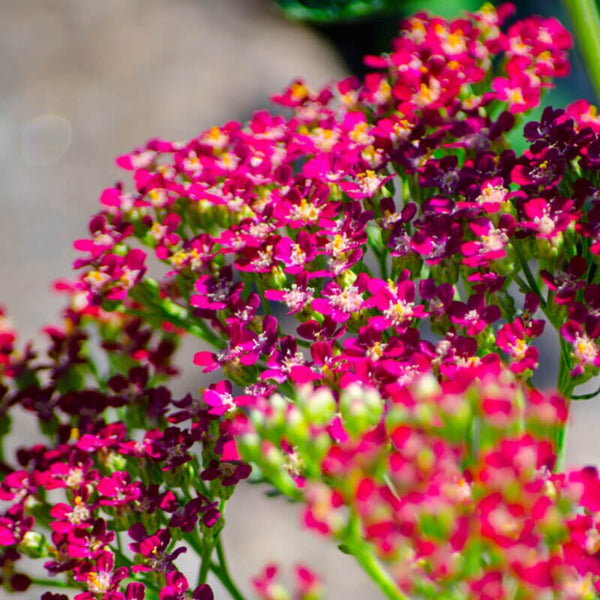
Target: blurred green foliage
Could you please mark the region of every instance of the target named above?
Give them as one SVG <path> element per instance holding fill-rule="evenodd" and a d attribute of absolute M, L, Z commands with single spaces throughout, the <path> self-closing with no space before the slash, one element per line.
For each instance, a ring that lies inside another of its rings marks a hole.
<path fill-rule="evenodd" d="M 319 23 L 331 23 L 347 21 L 367 17 L 380 16 L 384 14 L 391 14 L 402 15 L 424 10 L 448 18 L 454 17 L 466 10 L 475 10 L 483 3 L 477 0 L 339 0 L 275 0 L 278 6 L 292 19 Z"/>

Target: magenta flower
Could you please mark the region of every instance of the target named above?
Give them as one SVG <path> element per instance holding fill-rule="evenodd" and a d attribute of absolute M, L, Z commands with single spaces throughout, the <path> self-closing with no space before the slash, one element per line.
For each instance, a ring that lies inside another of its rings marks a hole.
<path fill-rule="evenodd" d="M 578 214 L 573 211 L 573 201 L 556 196 L 549 201 L 543 198 L 534 198 L 526 202 L 523 206 L 524 213 L 528 219 L 519 223 L 523 227 L 535 231 L 538 238 L 553 239 L 560 233 L 566 230 L 569 225 L 578 218 Z"/>
<path fill-rule="evenodd" d="M 54 533 L 52 539 L 57 548 L 64 548 L 66 555 L 76 559 L 94 559 L 113 543 L 115 538 L 115 533 L 107 529 L 107 523 L 102 519 L 96 519 L 91 529 L 74 529 L 65 534 L 67 535 Z"/>
<path fill-rule="evenodd" d="M 374 171 L 368 170 L 366 171 L 357 173 L 354 181 L 344 181 L 340 183 L 340 187 L 350 198 L 358 200 L 374 196 L 393 176 L 387 176 L 379 175 Z"/>
<path fill-rule="evenodd" d="M 508 190 L 504 187 L 502 178 L 496 177 L 482 183 L 478 195 L 476 196 L 474 204 L 480 206 L 483 211 L 490 213 L 495 213 L 501 210 L 505 205 L 507 200 Z"/>
<path fill-rule="evenodd" d="M 572 320 L 568 320 L 561 329 L 560 332 L 564 339 L 570 343 L 572 347 L 573 356 L 576 362 L 571 372 L 572 377 L 580 375 L 589 367 L 600 367 L 600 350 L 595 339 L 590 337 L 583 329 L 580 324 Z"/>
<path fill-rule="evenodd" d="M 435 265 L 458 252 L 462 242 L 463 235 L 461 226 L 457 221 L 447 214 L 433 214 L 425 217 L 418 224 L 418 228 L 410 240 L 410 248 L 422 256 L 426 263 L 430 265 Z"/>
<path fill-rule="evenodd" d="M 298 232 L 296 240 L 294 241 L 286 237 L 281 238 L 275 247 L 275 257 L 279 260 L 284 263 L 284 272 L 297 275 L 305 273 L 306 265 L 314 259 L 317 253 L 318 244 L 316 236 L 312 235 L 304 230 Z"/>
<path fill-rule="evenodd" d="M 230 381 L 225 380 L 211 385 L 204 392 L 203 397 L 204 401 L 209 407 L 209 414 L 220 415 L 236 408 L 232 394 L 232 385 Z"/>
<path fill-rule="evenodd" d="M 206 584 L 202 584 L 195 588 L 190 596 L 188 579 L 180 571 L 169 571 L 165 577 L 165 586 L 162 587 L 159 596 L 159 600 L 187 600 L 191 598 L 193 600 L 214 600 L 214 595 L 210 587 Z"/>
<path fill-rule="evenodd" d="M 51 516 L 55 519 L 49 524 L 53 531 L 59 533 L 66 533 L 77 528 L 82 529 L 86 529 L 91 523 L 94 507 L 86 503 L 86 498 L 76 494 L 73 500 L 73 505 L 64 503 L 58 503 L 54 505 L 50 512 Z"/>
<path fill-rule="evenodd" d="M 397 283 L 383 281 L 379 279 L 371 279 L 368 283 L 368 290 L 373 296 L 368 302 L 368 306 L 374 306 L 382 312 L 383 316 L 375 316 L 370 319 L 370 325 L 377 330 L 384 330 L 390 327 L 403 328 L 412 325 L 415 320 L 428 316 L 423 306 L 415 304 L 416 290 L 414 282 L 408 278 L 411 274 L 405 270 L 400 276 Z"/>
<path fill-rule="evenodd" d="M 513 322 L 502 326 L 499 330 L 496 337 L 496 343 L 500 349 L 509 355 L 511 359 L 510 368 L 514 373 L 520 373 L 527 369 L 534 371 L 537 367 L 538 361 L 538 349 L 528 344 L 526 339 L 528 336 L 522 323 L 521 319 L 517 319 Z M 541 322 L 542 326 L 545 323 Z"/>
<path fill-rule="evenodd" d="M 69 296 L 62 327 L 45 328 L 50 345 L 45 356 L 15 347 L 15 334 L 0 308 L 0 425 L 18 408 L 37 418 L 49 442 L 21 448 L 1 466 L 0 584 L 18 591 L 32 583 L 14 567 L 21 555 L 45 555 L 46 570 L 81 588 L 77 600 L 142 600 L 147 594 L 165 600 L 213 600 L 206 579 L 212 573 L 236 596 L 219 543 L 223 508 L 235 485 L 252 474 L 304 506 L 304 523 L 356 555 L 390 596 L 393 586 L 405 597 L 454 595 L 492 600 L 508 597 L 584 597 L 600 586 L 600 481 L 595 470 L 556 473 L 569 400 L 530 388 L 539 357 L 532 341 L 543 332 L 539 309 L 562 334 L 561 392 L 568 394 L 600 369 L 600 288 L 594 256 L 600 253 L 600 140 L 594 111 L 587 105 L 545 110 L 539 121 L 525 125 L 526 151 L 518 153 L 509 144 L 520 113 L 535 105 L 553 77 L 566 74 L 570 35 L 553 19 L 533 18 L 501 29 L 515 7 L 487 7 L 452 21 L 420 13 L 403 21 L 389 54 L 365 59 L 370 72 L 362 82 L 354 76 L 314 91 L 298 79 L 276 98 L 286 114 L 256 113 L 247 123 L 229 122 L 181 143 L 155 139 L 117 161 L 132 174 L 132 192 L 118 184 L 102 192 L 100 213 L 91 219 L 88 238 L 78 240 L 80 279 L 55 286 Z M 176 373 L 171 360 L 184 332 L 203 342 L 192 361 L 205 372 L 220 371 L 200 392 L 175 399 L 164 381 Z M 187 547 L 200 554 L 199 584 L 194 590 L 175 564 Z M 304 566 L 297 571 L 297 600 L 315 600 L 321 596 L 320 581 Z M 258 595 L 267 600 L 285 596 L 272 565 L 254 582 Z M 149 277 L 142 243 L 163 265 Z M 511 296 L 516 285 L 525 296 L 524 308 Z M 126 531 L 131 539 L 124 552 L 121 546 Z M 67 600 L 47 592 L 43 600 Z"/>
<path fill-rule="evenodd" d="M 266 364 L 267 368 L 261 374 L 261 379 L 265 380 L 272 379 L 279 383 L 285 382 L 288 378 L 293 382 L 300 383 L 315 381 L 321 376 L 316 373 L 308 366 L 308 362 L 305 358 L 301 351 L 298 350 L 296 340 L 291 336 L 287 336 L 281 339 L 280 349 L 276 350 L 268 359 Z"/>
<path fill-rule="evenodd" d="M 321 323 L 313 319 L 310 319 L 300 324 L 297 328 L 298 333 L 302 338 L 315 341 L 324 341 L 328 340 L 333 341 L 344 335 L 346 331 L 346 327 L 338 323 L 330 316 L 327 314 Z"/>
<path fill-rule="evenodd" d="M 598 117 L 597 108 L 584 99 L 580 99 L 567 106 L 566 111 L 570 117 L 572 117 L 579 127 L 582 128 L 589 127 L 596 133 L 600 133 L 600 120 Z"/>
<path fill-rule="evenodd" d="M 289 310 L 287 314 L 291 315 L 310 308 L 314 297 L 315 288 L 308 285 L 308 275 L 304 272 L 297 274 L 296 283 L 292 283 L 291 287 L 282 289 L 267 289 L 264 293 L 265 298 L 286 304 Z"/>
<path fill-rule="evenodd" d="M 172 426 L 162 431 L 156 430 L 146 432 L 143 443 L 146 454 L 161 464 L 161 469 L 164 471 L 172 470 L 193 459 L 188 451 L 197 439 L 197 433 L 179 429 L 178 427 Z"/>
<path fill-rule="evenodd" d="M 252 470 L 251 466 L 246 463 L 239 461 L 223 461 L 211 460 L 208 466 L 201 474 L 201 478 L 205 481 L 212 481 L 218 479 L 221 485 L 227 487 L 236 485 L 240 481 L 249 477 Z M 209 527 L 212 526 L 207 522 L 203 519 L 204 524 Z"/>
<path fill-rule="evenodd" d="M 490 324 L 500 319 L 501 315 L 500 308 L 496 305 L 486 305 L 484 296 L 479 294 L 475 294 L 470 297 L 466 303 L 458 301 L 454 301 L 450 304 L 449 311 L 450 318 L 453 323 L 465 329 L 467 335 L 472 336 L 476 335 L 481 332 Z"/>
<path fill-rule="evenodd" d="M 169 520 L 168 524 L 170 528 L 177 528 L 184 532 L 191 532 L 195 528 L 200 518 L 205 527 L 213 527 L 220 518 L 220 514 L 217 502 L 212 502 L 207 498 L 198 493 L 197 497 L 186 502 L 183 508 L 178 508 Z"/>
<path fill-rule="evenodd" d="M 114 554 L 108 551 L 104 551 L 93 563 L 85 563 L 79 568 L 75 574 L 75 580 L 84 584 L 89 590 L 76 596 L 77 600 L 95 600 L 99 594 L 108 600 L 118 600 L 118 586 L 121 581 L 127 577 L 129 571 L 127 567 L 121 567 L 114 569 L 115 565 Z"/>
<path fill-rule="evenodd" d="M 171 571 L 175 570 L 174 562 L 179 555 L 186 552 L 186 548 L 181 546 L 169 552 L 167 550 L 172 539 L 168 529 L 160 529 L 150 536 L 142 523 L 137 523 L 129 528 L 128 534 L 135 541 L 129 544 L 132 551 L 139 554 L 144 559 L 144 563 L 134 565 L 131 569 L 133 573 L 155 570 L 165 574 Z"/>
<path fill-rule="evenodd" d="M 516 60 L 511 63 L 512 72 L 509 78 L 497 77 L 493 80 L 492 85 L 498 99 L 508 104 L 509 110 L 513 113 L 519 113 L 528 111 L 539 104 L 541 88 L 535 79 L 523 73 L 522 69 L 528 66 L 527 58 L 517 62 Z"/>
<path fill-rule="evenodd" d="M 569 304 L 574 301 L 578 291 L 586 285 L 583 278 L 588 269 L 588 263 L 582 256 L 574 256 L 569 262 L 565 271 L 560 271 L 554 274 L 544 269 L 540 271 L 541 278 L 550 290 L 554 291 L 554 301 L 558 304 Z"/>
<path fill-rule="evenodd" d="M 96 488 L 101 497 L 98 501 L 100 505 L 116 507 L 130 505 L 141 496 L 141 491 L 136 483 L 132 483 L 129 473 L 121 471 L 115 471 L 108 477 L 103 477 L 99 479 Z"/>
<path fill-rule="evenodd" d="M 505 214 L 500 217 L 497 228 L 490 220 L 483 218 L 470 223 L 470 228 L 477 238 L 476 240 L 463 243 L 461 249 L 465 257 L 462 261 L 463 264 L 472 267 L 477 267 L 487 265 L 492 261 L 504 258 L 507 254 L 506 247 L 510 238 L 514 231 L 516 224 L 514 218 L 510 215 Z"/>
<path fill-rule="evenodd" d="M 338 323 L 344 323 L 349 320 L 351 316 L 359 313 L 365 305 L 365 299 L 362 297 L 366 290 L 368 277 L 364 274 L 359 277 L 355 283 L 342 288 L 336 282 L 329 282 L 323 289 L 323 298 L 317 298 L 312 301 L 312 310 L 323 315 L 330 316 L 332 320 Z"/>

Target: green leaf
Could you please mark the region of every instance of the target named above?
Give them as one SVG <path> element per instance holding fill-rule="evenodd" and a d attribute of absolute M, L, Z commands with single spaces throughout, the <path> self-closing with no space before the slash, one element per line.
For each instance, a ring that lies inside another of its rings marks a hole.
<path fill-rule="evenodd" d="M 326 23 L 356 20 L 361 18 L 393 13 L 407 15 L 422 10 L 447 18 L 453 18 L 465 11 L 476 11 L 482 3 L 478 0 L 368 0 L 274 0 L 290 19 Z"/>
<path fill-rule="evenodd" d="M 7 414 L 3 414 L 0 418 L 0 440 L 5 435 L 10 432 L 12 423 L 12 417 Z"/>
<path fill-rule="evenodd" d="M 402 0 L 275 0 L 280 8 L 292 19 L 320 22 L 328 22 L 350 20 L 383 12 L 389 10 L 394 10 L 405 2 Z"/>
<path fill-rule="evenodd" d="M 85 377 L 77 367 L 70 367 L 56 382 L 56 388 L 61 394 L 65 394 L 69 392 L 79 390 L 84 387 Z"/>
<path fill-rule="evenodd" d="M 340 544 L 339 543 L 338 548 L 342 553 L 349 555 L 353 554 L 352 553 L 346 544 Z"/>

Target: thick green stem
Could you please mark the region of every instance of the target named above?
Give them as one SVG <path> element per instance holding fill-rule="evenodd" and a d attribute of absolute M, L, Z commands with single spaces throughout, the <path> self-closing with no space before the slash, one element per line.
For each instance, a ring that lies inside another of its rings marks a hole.
<path fill-rule="evenodd" d="M 214 539 L 209 544 L 208 540 L 202 541 L 197 530 L 193 530 L 184 537 L 185 541 L 190 545 L 197 555 L 201 559 L 201 563 L 198 575 L 197 585 L 205 583 L 211 566 L 211 559 L 214 548 Z"/>
<path fill-rule="evenodd" d="M 575 38 L 581 50 L 591 82 L 595 90 L 597 101 L 600 101 L 600 20 L 595 0 L 563 0 L 566 11 L 569 13 Z"/>
<path fill-rule="evenodd" d="M 394 581 L 373 554 L 371 549 L 365 544 L 361 544 L 358 548 L 355 546 L 351 548 L 352 553 L 357 561 L 368 575 L 377 585 L 384 594 L 389 600 L 408 600 L 408 597 L 403 594 L 398 588 Z"/>
<path fill-rule="evenodd" d="M 363 539 L 361 535 L 358 519 L 355 516 L 350 523 L 347 538 L 342 540 L 348 551 L 357 561 L 370 578 L 379 588 L 389 600 L 408 600 L 408 597 L 403 594 L 398 588 L 396 583 L 374 554 L 374 548 Z"/>
<path fill-rule="evenodd" d="M 211 567 L 212 571 L 229 593 L 234 600 L 245 600 L 245 598 L 241 592 L 237 588 L 226 571 L 223 571 L 217 564 L 213 563 Z"/>
<path fill-rule="evenodd" d="M 524 275 L 529 286 L 530 290 L 536 294 L 540 300 L 540 304 L 543 310 L 545 310 L 546 302 L 539 289 L 535 278 L 530 270 L 528 262 L 524 259 L 523 255 L 518 247 L 515 247 L 515 252 L 517 256 L 521 266 Z"/>
<path fill-rule="evenodd" d="M 593 399 L 600 395 L 600 388 L 598 388 L 594 391 L 589 393 L 577 395 L 572 395 L 571 398 L 573 400 L 586 400 Z"/>
<path fill-rule="evenodd" d="M 560 362 L 557 386 L 559 394 L 563 396 L 569 405 L 571 398 L 574 386 L 571 374 L 571 367 L 569 357 L 569 350 L 567 342 L 560 336 Z M 557 458 L 555 469 L 559 471 L 564 468 L 566 447 L 566 437 L 568 421 L 558 425 L 555 438 Z"/>
<path fill-rule="evenodd" d="M 211 568 L 213 572 L 235 600 L 244 600 L 244 596 L 233 581 L 229 573 L 221 540 L 219 539 L 216 546 L 216 551 L 219 564 L 212 563 Z"/>
<path fill-rule="evenodd" d="M 74 589 L 79 589 L 76 585 L 61 581 L 57 580 L 38 578 L 32 577 L 31 580 L 32 585 L 35 585 L 45 587 L 67 589 L 67 588 Z"/>
<path fill-rule="evenodd" d="M 201 555 L 201 566 L 200 571 L 198 577 L 197 585 L 200 585 L 206 583 L 207 578 L 211 565 L 211 557 L 215 546 L 211 544 L 207 544 L 204 551 Z"/>

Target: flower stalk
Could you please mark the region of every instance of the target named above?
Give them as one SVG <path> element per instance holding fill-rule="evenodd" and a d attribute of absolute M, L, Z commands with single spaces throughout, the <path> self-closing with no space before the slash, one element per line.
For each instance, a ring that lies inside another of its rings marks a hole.
<path fill-rule="evenodd" d="M 564 7 L 569 15 L 571 24 L 574 31 L 575 38 L 583 56 L 587 72 L 595 92 L 597 101 L 600 101 L 600 66 L 598 60 L 598 56 L 600 56 L 600 17 L 598 13 L 598 8 L 595 0 L 563 0 Z"/>

